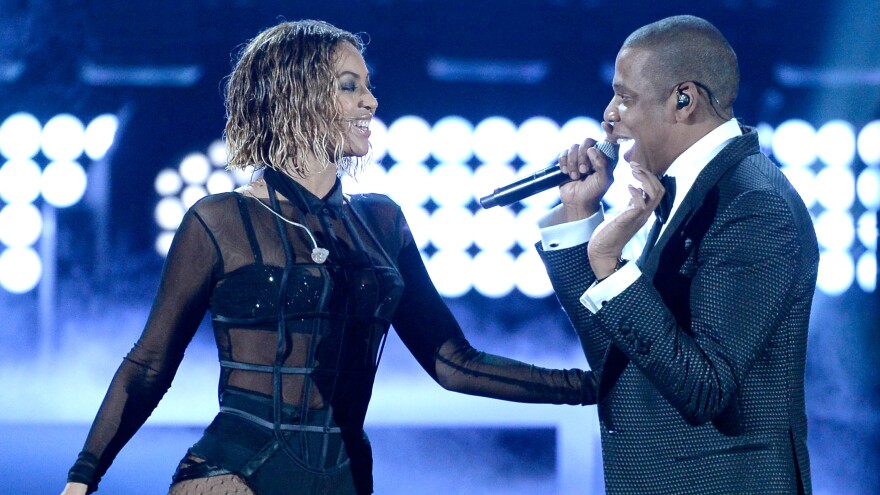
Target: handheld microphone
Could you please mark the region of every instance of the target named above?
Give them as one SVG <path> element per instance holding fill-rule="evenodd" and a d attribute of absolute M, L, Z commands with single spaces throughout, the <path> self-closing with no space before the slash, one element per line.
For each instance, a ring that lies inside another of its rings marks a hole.
<path fill-rule="evenodd" d="M 480 205 L 485 209 L 497 206 L 506 206 L 543 191 L 560 185 L 571 180 L 568 174 L 563 173 L 560 169 L 558 163 L 556 163 L 500 188 L 495 189 L 493 193 L 479 199 Z M 612 144 L 606 141 L 596 143 L 593 147 L 600 151 L 611 163 L 616 162 L 618 157 L 618 145 Z"/>

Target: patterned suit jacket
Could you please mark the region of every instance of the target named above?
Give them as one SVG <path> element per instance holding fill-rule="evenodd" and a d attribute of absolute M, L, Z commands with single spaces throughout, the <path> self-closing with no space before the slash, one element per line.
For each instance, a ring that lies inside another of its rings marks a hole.
<path fill-rule="evenodd" d="M 601 373 L 598 405 L 607 493 L 614 494 L 722 494 L 811 493 L 804 396 L 804 372 L 809 316 L 818 269 L 818 247 L 809 212 L 796 192 L 776 166 L 760 152 L 756 131 L 746 129 L 744 135 L 733 140 L 704 168 L 642 267 L 642 277 L 593 315 L 578 300 L 595 279 L 589 265 L 586 245 L 541 253 L 557 295 L 576 330 L 591 368 Z"/>

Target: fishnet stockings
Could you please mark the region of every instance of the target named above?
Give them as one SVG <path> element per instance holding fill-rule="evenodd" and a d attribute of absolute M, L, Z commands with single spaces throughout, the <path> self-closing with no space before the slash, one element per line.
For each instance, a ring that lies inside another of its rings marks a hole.
<path fill-rule="evenodd" d="M 208 477 L 181 481 L 173 484 L 170 488 L 168 495 L 257 495 L 238 475 L 231 474 Z"/>

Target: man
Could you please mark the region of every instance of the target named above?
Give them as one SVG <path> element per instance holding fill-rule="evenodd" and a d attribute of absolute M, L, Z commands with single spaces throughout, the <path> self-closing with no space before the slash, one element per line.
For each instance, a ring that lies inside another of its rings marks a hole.
<path fill-rule="evenodd" d="M 642 187 L 630 187 L 631 201 L 625 212 L 603 224 L 600 201 L 612 182 L 612 166 L 587 141 L 560 158 L 560 167 L 574 179 L 588 173 L 586 180 L 569 182 L 561 187 L 562 204 L 543 219 L 540 250 L 556 293 L 576 329 L 591 368 L 600 373 L 598 406 L 607 492 L 613 494 L 811 493 L 803 381 L 808 324 L 818 265 L 818 248 L 810 216 L 799 196 L 773 163 L 760 152 L 757 133 L 733 120 L 732 105 L 738 91 L 739 73 L 735 54 L 721 33 L 705 19 L 678 15 L 641 28 L 628 37 L 617 56 L 613 83 L 614 95 L 605 112 L 605 128 L 610 140 L 633 140 L 626 157 Z M 656 220 L 641 258 L 627 261 L 620 258 L 624 247 L 663 201 L 672 209 L 666 221 Z"/>

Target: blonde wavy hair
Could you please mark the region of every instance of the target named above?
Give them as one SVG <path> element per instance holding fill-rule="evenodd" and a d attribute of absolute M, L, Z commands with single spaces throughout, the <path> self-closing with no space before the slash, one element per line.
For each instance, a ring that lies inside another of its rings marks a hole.
<path fill-rule="evenodd" d="M 336 51 L 340 43 L 347 42 L 363 53 L 365 44 L 359 36 L 322 21 L 304 20 L 293 22 L 284 22 L 261 32 L 243 47 L 225 86 L 225 102 L 227 118 L 225 133 L 229 168 L 243 168 L 253 166 L 258 169 L 266 166 L 295 176 L 304 177 L 320 171 L 308 166 L 315 157 L 323 170 L 332 163 L 340 170 L 352 176 L 358 164 L 356 159 L 343 156 L 344 136 L 349 124 L 344 119 L 336 99 L 338 83 L 334 68 Z"/>

